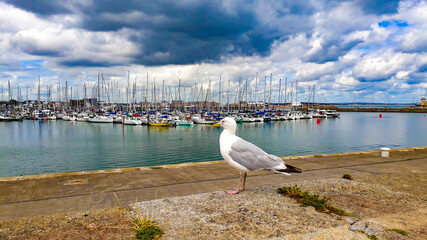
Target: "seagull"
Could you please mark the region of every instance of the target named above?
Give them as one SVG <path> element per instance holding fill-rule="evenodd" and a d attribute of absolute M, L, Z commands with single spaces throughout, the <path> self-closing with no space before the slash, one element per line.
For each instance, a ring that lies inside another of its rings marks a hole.
<path fill-rule="evenodd" d="M 219 122 L 213 125 L 213 127 L 221 127 L 224 129 L 221 134 L 219 139 L 221 155 L 228 164 L 237 169 L 240 173 L 240 178 L 238 187 L 224 192 L 229 195 L 237 194 L 245 190 L 245 184 L 248 171 L 267 170 L 287 175 L 291 175 L 286 172 L 301 172 L 301 169 L 288 165 L 288 169 L 287 167 L 282 159 L 274 155 L 267 153 L 257 146 L 235 135 L 237 126 L 235 120 L 230 117 L 226 117 Z"/>

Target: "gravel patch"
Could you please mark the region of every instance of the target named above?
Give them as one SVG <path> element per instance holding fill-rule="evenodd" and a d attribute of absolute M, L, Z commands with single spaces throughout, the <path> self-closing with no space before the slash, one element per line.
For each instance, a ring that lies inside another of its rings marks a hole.
<path fill-rule="evenodd" d="M 392 189 L 385 185 L 375 184 L 371 177 L 368 182 L 363 179 L 356 181 L 341 179 L 333 179 L 295 183 L 304 191 L 317 194 L 330 199 L 329 203 L 357 216 L 352 218 L 317 212 L 313 207 L 303 207 L 294 200 L 276 193 L 276 188 L 281 186 L 251 188 L 237 195 L 231 196 L 227 195 L 223 192 L 215 192 L 141 202 L 132 205 L 132 209 L 144 212 L 153 217 L 165 232 L 162 239 L 367 239 L 367 235 L 375 235 L 384 239 L 417 239 L 424 234 L 423 229 L 425 221 L 421 220 L 404 227 L 398 219 L 410 219 L 418 214 L 425 214 L 426 200 L 396 187 Z M 409 232 L 408 237 L 384 229 L 399 228 Z M 410 178 L 418 181 L 418 178 Z"/>

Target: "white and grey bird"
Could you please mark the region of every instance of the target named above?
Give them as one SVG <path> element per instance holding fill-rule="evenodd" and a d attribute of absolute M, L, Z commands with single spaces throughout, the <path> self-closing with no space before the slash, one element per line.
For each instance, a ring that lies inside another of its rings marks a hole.
<path fill-rule="evenodd" d="M 294 167 L 287 168 L 284 161 L 280 158 L 274 155 L 267 153 L 257 146 L 235 135 L 237 126 L 235 119 L 230 117 L 226 117 L 216 124 L 214 124 L 214 127 L 221 127 L 224 129 L 219 138 L 220 148 L 221 154 L 225 161 L 240 172 L 240 179 L 238 187 L 225 192 L 230 195 L 236 194 L 244 190 L 245 190 L 245 184 L 248 171 L 267 170 L 284 174 L 289 175 L 287 172 L 301 172 L 300 170 Z"/>

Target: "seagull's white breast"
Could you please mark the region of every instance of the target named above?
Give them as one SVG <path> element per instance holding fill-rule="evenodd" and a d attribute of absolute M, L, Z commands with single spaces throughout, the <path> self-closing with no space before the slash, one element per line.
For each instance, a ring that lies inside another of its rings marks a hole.
<path fill-rule="evenodd" d="M 220 151 L 222 156 L 227 163 L 241 172 L 244 171 L 246 172 L 250 170 L 248 169 L 242 165 L 234 161 L 233 160 L 230 155 L 231 147 L 236 141 L 240 139 L 240 138 L 226 130 L 225 130 L 221 133 L 220 138 Z"/>

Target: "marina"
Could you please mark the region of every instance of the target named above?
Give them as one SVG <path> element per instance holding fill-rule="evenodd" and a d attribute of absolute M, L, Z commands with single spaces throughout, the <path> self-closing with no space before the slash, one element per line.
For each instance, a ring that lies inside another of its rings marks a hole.
<path fill-rule="evenodd" d="M 2 137 L 0 141 L 0 177 L 13 176 L 123 168 L 221 160 L 218 140 L 221 130 L 213 128 L 211 124 L 190 124 L 186 126 L 179 125 L 175 127 L 154 127 L 143 125 L 125 125 L 121 124 L 55 120 L 26 120 L 20 121 L 0 122 L 0 132 Z M 243 122 L 238 124 L 237 135 L 252 142 L 272 154 L 279 156 L 288 156 L 347 152 L 354 151 L 377 150 L 382 147 L 397 148 L 423 146 L 427 146 L 427 136 L 421 133 L 427 132 L 426 117 L 421 113 L 386 113 L 380 118 L 378 113 L 342 112 L 340 118 L 327 118 L 255 122 Z"/>

